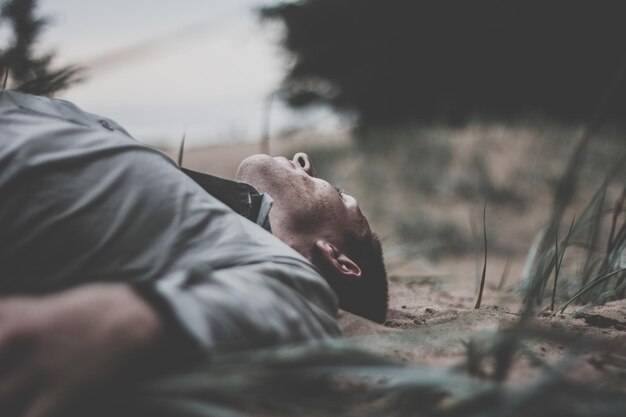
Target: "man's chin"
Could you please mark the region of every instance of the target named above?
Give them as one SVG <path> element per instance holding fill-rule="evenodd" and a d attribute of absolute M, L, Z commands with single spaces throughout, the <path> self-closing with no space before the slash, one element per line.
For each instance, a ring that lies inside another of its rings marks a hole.
<path fill-rule="evenodd" d="M 267 171 L 269 166 L 274 163 L 274 159 L 270 156 L 265 154 L 255 154 L 244 159 L 239 165 L 235 175 L 236 180 L 250 183 L 260 175 L 264 175 L 264 172 Z"/>

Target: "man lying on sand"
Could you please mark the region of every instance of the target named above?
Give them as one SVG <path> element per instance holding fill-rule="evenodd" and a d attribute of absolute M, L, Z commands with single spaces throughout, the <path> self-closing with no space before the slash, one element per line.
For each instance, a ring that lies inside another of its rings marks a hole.
<path fill-rule="evenodd" d="M 239 167 L 236 182 L 182 169 L 166 156 L 135 141 L 121 126 L 106 118 L 83 112 L 69 102 L 0 91 L 0 403 L 3 416 L 43 417 L 92 391 L 125 380 L 197 360 L 208 354 L 339 336 L 336 306 L 382 323 L 387 313 L 387 285 L 380 245 L 354 198 L 319 178 L 307 154 L 297 153 L 292 160 L 259 155 L 246 158 Z"/>

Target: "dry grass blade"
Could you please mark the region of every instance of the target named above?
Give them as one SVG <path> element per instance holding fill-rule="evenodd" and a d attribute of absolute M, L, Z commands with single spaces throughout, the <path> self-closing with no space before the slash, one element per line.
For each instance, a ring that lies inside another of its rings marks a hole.
<path fill-rule="evenodd" d="M 565 302 L 563 306 L 559 307 L 560 313 L 563 313 L 566 308 L 574 301 L 592 289 L 596 286 L 602 283 L 615 275 L 626 271 L 626 268 L 620 268 L 620 269 L 612 271 L 596 278 L 585 287 L 577 292 L 575 295 L 566 302 Z M 550 317 L 552 317 L 557 313 L 554 311 Z"/>
<path fill-rule="evenodd" d="M 480 268 L 479 270 L 480 259 L 478 231 L 477 232 L 478 228 L 473 213 L 470 213 L 468 217 L 468 223 L 470 227 L 472 241 L 474 250 L 473 250 L 475 270 L 475 291 L 479 290 L 480 282 L 479 276 Z"/>
<path fill-rule="evenodd" d="M 569 244 L 576 218 L 576 216 L 574 216 L 571 223 L 566 237 L 564 243 L 561 253 L 559 253 L 558 240 L 558 234 L 555 238 L 555 259 L 556 257 L 555 273 L 553 291 L 552 295 L 550 311 L 554 311 L 556 292 L 559 273 L 561 268 L 565 252 Z"/>
<path fill-rule="evenodd" d="M 486 218 L 486 214 L 487 200 L 485 200 L 483 211 L 483 224 L 484 246 L 484 261 L 478 297 L 474 308 L 479 309 L 481 305 L 483 292 L 486 278 L 487 260 L 487 239 Z"/>
<path fill-rule="evenodd" d="M 4 64 L 0 67 L 0 75 L 2 78 L 2 90 L 5 90 L 8 82 L 9 68 L 4 66 Z M 4 62 L 2 52 L 0 52 L 0 62 Z"/>
<path fill-rule="evenodd" d="M 558 259 L 559 254 L 558 239 L 558 222 L 555 231 L 555 253 L 554 255 L 556 259 L 555 264 L 554 283 L 551 302 L 550 311 L 554 311 L 555 298 L 557 286 L 559 271 L 560 267 Z"/>
<path fill-rule="evenodd" d="M 184 150 L 186 135 L 186 129 L 183 133 L 180 144 L 178 153 L 177 162 L 179 167 L 182 167 L 183 161 Z"/>
<path fill-rule="evenodd" d="M 624 207 L 624 203 L 626 199 L 626 187 L 624 187 L 621 196 L 618 200 L 614 210 L 607 248 L 607 255 L 613 247 L 614 243 L 616 228 L 618 219 L 621 214 Z"/>
<path fill-rule="evenodd" d="M 0 49 L 0 73 L 1 85 L 2 85 L 1 89 L 5 91 L 8 80 L 9 69 L 6 61 L 4 49 Z"/>

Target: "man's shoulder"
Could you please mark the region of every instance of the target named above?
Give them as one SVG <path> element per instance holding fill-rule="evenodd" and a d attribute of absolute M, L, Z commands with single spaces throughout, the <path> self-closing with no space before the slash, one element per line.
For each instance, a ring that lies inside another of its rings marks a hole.
<path fill-rule="evenodd" d="M 39 96 L 13 91 L 5 90 L 0 92 L 0 113 L 8 113 L 12 110 L 16 110 L 29 113 L 32 115 L 39 115 L 41 120 L 52 118 L 67 121 L 87 127 L 92 127 L 98 129 L 106 129 L 110 131 L 117 131 L 125 134 L 126 136 L 131 137 L 129 133 L 120 125 L 111 119 L 92 113 L 84 111 L 73 103 L 69 101 L 61 99 Z"/>
<path fill-rule="evenodd" d="M 0 157 L 10 161 L 14 168 L 31 168 L 43 160 L 47 162 L 66 159 L 70 157 L 77 163 L 99 161 L 103 163 L 110 162 L 119 167 L 119 158 L 128 160 L 129 165 L 141 154 L 149 158 L 159 160 L 158 164 L 172 167 L 176 164 L 162 152 L 141 143 L 134 138 L 121 126 L 111 119 L 85 111 L 69 101 L 5 90 L 0 92 L 0 117 L 2 121 L 0 133 L 11 135 L 11 146 L 6 147 L 0 153 Z"/>

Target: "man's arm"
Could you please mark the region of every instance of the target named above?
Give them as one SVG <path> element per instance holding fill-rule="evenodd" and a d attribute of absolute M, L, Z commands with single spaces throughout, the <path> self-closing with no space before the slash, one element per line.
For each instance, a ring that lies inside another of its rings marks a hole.
<path fill-rule="evenodd" d="M 38 297 L 16 297 L 0 299 L 0 408 L 3 416 L 32 417 L 48 416 L 80 398 L 112 384 L 143 374 L 155 359 L 168 361 L 164 330 L 154 309 L 139 296 L 130 286 L 122 284 L 91 284 L 55 294 Z"/>
<path fill-rule="evenodd" d="M 323 279 L 308 265 L 290 258 L 290 263 L 268 260 L 264 262 L 254 262 L 217 270 L 201 266 L 173 273 L 166 277 L 136 287 L 143 297 L 156 306 L 171 335 L 178 335 L 177 347 L 190 354 L 199 351 L 221 353 L 338 336 L 341 334 L 336 318 L 337 302 L 333 292 Z"/>
<path fill-rule="evenodd" d="M 225 352 L 321 338 L 341 334 L 334 315 L 336 306 L 325 285 L 310 267 L 269 262 L 262 262 L 214 271 L 203 268 L 174 274 L 144 285 L 110 284 L 88 284 L 54 294 L 40 297 L 19 297 L 0 299 L 0 407 L 3 416 L 30 417 L 46 417 L 88 395 L 142 376 L 167 369 L 169 364 L 181 362 L 181 355 L 196 352 Z"/>

